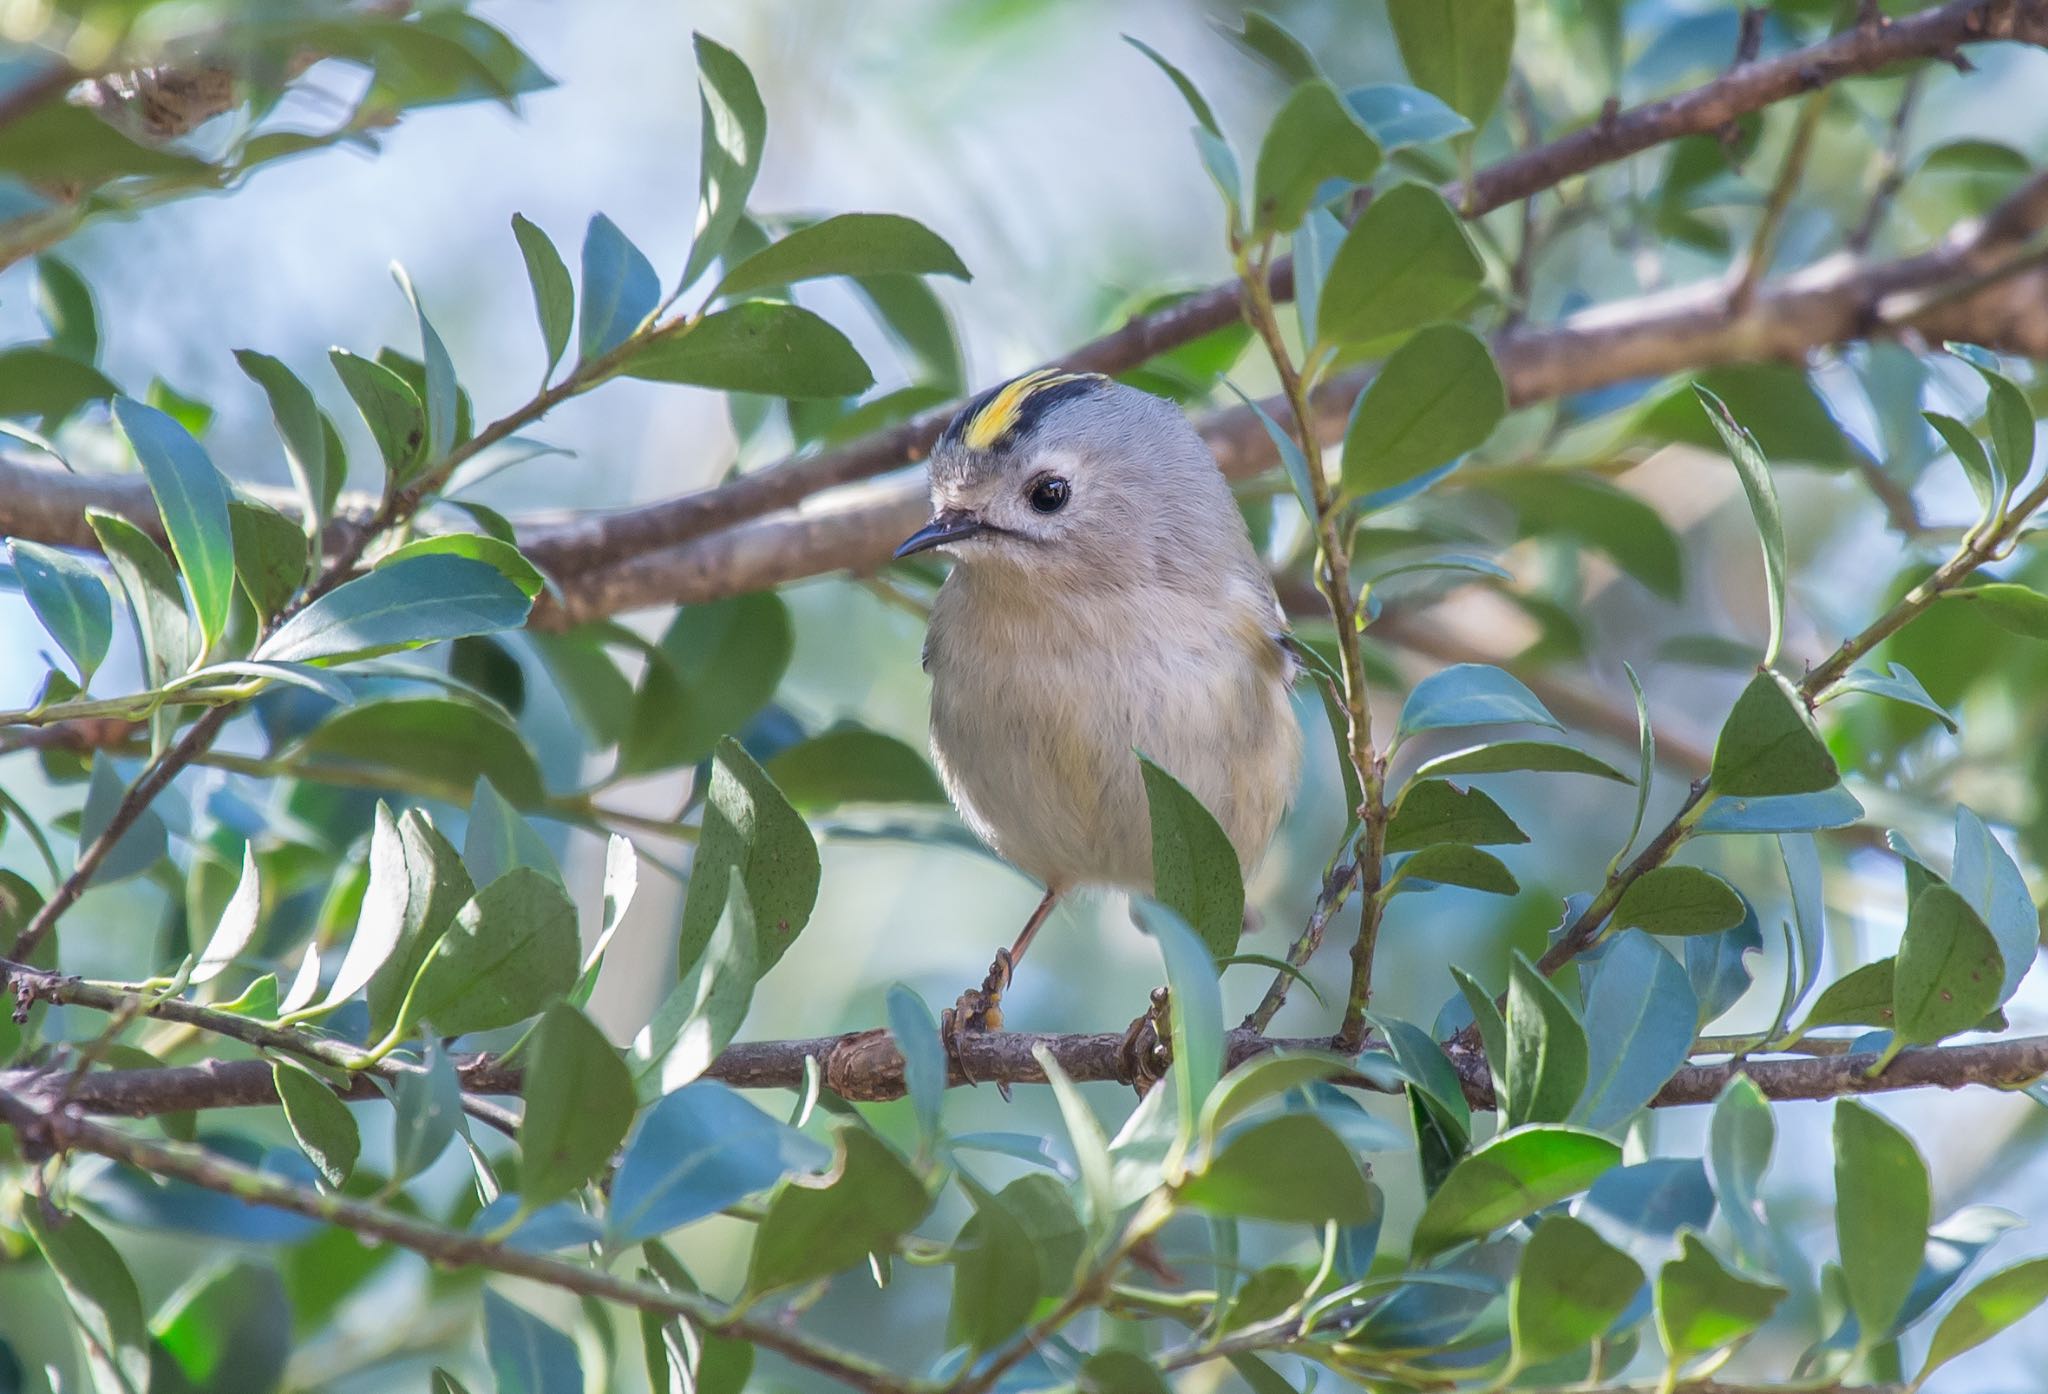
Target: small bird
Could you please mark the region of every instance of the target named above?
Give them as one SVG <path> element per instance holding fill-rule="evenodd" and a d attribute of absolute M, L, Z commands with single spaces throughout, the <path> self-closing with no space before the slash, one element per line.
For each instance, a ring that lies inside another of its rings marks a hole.
<path fill-rule="evenodd" d="M 1007 382 L 968 403 L 946 428 L 928 462 L 933 518 L 897 548 L 897 558 L 941 548 L 956 561 L 933 606 L 922 659 L 932 681 L 931 742 L 937 768 L 962 818 L 995 852 L 1046 887 L 1044 896 L 1012 946 L 998 952 L 986 979 L 945 1015 L 946 1032 L 1001 1029 L 1000 999 L 1030 942 L 1062 895 L 1084 887 L 1152 891 L 1152 837 L 1139 751 L 1173 775 L 1217 817 L 1248 875 L 1262 856 L 1298 783 L 1301 739 L 1288 696 L 1297 671 L 1271 581 L 1210 450 L 1177 406 L 1098 374 L 1040 370 Z"/>

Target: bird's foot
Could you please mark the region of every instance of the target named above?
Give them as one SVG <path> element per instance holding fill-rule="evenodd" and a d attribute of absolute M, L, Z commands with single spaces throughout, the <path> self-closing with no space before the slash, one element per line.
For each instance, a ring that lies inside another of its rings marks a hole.
<path fill-rule="evenodd" d="M 1003 1019 L 1001 1000 L 1013 977 L 1013 961 L 1010 949 L 999 949 L 981 985 L 961 993 L 954 1007 L 944 1010 L 940 1022 L 941 1036 L 948 1058 L 970 1086 L 979 1082 L 959 1050 L 960 1039 L 965 1034 L 1001 1031 Z M 1011 1097 L 1007 1082 L 998 1081 L 998 1091 L 1006 1101 Z"/>
<path fill-rule="evenodd" d="M 1132 1085 L 1141 1098 L 1162 1078 L 1171 1064 L 1171 1003 L 1168 988 L 1159 987 L 1152 990 L 1149 1009 L 1130 1024 L 1119 1049 L 1119 1079 Z"/>

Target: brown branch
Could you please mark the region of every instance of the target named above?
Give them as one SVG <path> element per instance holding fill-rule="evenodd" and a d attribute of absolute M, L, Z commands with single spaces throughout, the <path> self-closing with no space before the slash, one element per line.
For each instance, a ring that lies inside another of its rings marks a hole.
<path fill-rule="evenodd" d="M 665 1316 L 683 1317 L 781 1355 L 792 1362 L 872 1394 L 906 1394 L 916 1387 L 863 1357 L 818 1344 L 780 1323 L 745 1318 L 701 1296 L 629 1280 L 561 1259 L 523 1251 L 341 1195 L 310 1189 L 195 1147 L 154 1142 L 72 1115 L 49 1098 L 7 1086 L 0 1089 L 0 1119 L 13 1128 L 31 1153 L 88 1152 L 256 1204 L 292 1213 L 417 1252 L 441 1265 L 487 1269 Z"/>

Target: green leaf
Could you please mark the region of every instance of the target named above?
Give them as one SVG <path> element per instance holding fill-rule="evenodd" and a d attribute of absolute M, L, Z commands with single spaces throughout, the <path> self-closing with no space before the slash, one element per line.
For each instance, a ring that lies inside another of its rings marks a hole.
<path fill-rule="evenodd" d="M 793 641 L 787 608 L 774 593 L 762 592 L 680 609 L 659 642 L 665 662 L 651 662 L 634 701 L 632 720 L 620 745 L 619 773 L 640 774 L 699 762 L 710 755 L 722 737 L 738 733 L 771 700 L 791 658 Z"/>
<path fill-rule="evenodd" d="M 1505 1017 L 1507 1053 L 1498 1087 L 1504 1126 L 1510 1129 L 1527 1123 L 1558 1123 L 1571 1115 L 1587 1080 L 1588 1048 L 1586 1033 L 1574 1010 L 1555 986 L 1539 972 L 1517 951 L 1512 955 Z"/>
<path fill-rule="evenodd" d="M 1462 1158 L 1425 1205 L 1411 1246 L 1416 1259 L 1429 1257 L 1463 1241 L 1479 1237 L 1578 1192 L 1621 1160 L 1621 1146 L 1605 1137 L 1579 1129 L 1552 1125 L 1536 1125 L 1502 1132 Z"/>
<path fill-rule="evenodd" d="M 409 774 L 414 781 L 431 781 L 453 803 L 486 776 L 516 802 L 532 806 L 544 797 L 539 765 L 515 726 L 494 712 L 473 703 L 436 696 L 384 697 L 336 709 L 292 749 L 315 770 L 346 771 L 371 782 L 380 777 L 402 786 Z"/>
<path fill-rule="evenodd" d="M 367 993 L 372 1035 L 381 1036 L 396 1020 L 402 999 L 421 966 L 457 913 L 474 895 L 474 887 L 457 851 L 420 810 L 408 810 L 398 821 L 408 885 L 404 900 L 404 918 L 397 948 L 374 972 Z"/>
<path fill-rule="evenodd" d="M 1894 989 L 1894 1036 L 1898 1045 L 1926 1045 L 1974 1028 L 1999 1005 L 2006 966 L 1997 941 L 1976 910 L 1954 889 L 1939 883 L 1926 887 L 1912 901 L 1896 961 Z"/>
<path fill-rule="evenodd" d="M 237 364 L 265 392 L 307 520 L 305 532 L 316 536 L 331 513 L 341 487 L 345 463 L 337 454 L 330 458 L 327 444 L 334 428 L 320 410 L 310 390 L 287 366 L 272 356 L 246 349 L 234 351 Z"/>
<path fill-rule="evenodd" d="M 1673 1370 L 1695 1357 L 1720 1350 L 1741 1340 L 1761 1326 L 1787 1294 L 1779 1285 L 1747 1279 L 1731 1271 L 1689 1230 L 1680 1234 L 1681 1255 L 1660 1268 L 1655 1281 L 1654 1300 L 1657 1328 Z"/>
<path fill-rule="evenodd" d="M 551 377 L 567 346 L 575 313 L 575 291 L 570 275 L 559 253 L 544 231 L 522 215 L 514 213 L 512 227 L 524 260 L 546 353 L 546 364 L 542 377 L 544 383 Z"/>
<path fill-rule="evenodd" d="M 1565 1215 L 1551 1215 L 1536 1228 L 1523 1252 L 1510 1292 L 1510 1323 L 1517 1366 L 1526 1368 L 1578 1352 L 1603 1335 L 1627 1307 L 1644 1282 L 1643 1272 L 1633 1260 L 1604 1241 L 1590 1225 Z"/>
<path fill-rule="evenodd" d="M 323 1080 L 296 1062 L 281 1057 L 272 1061 L 273 1083 L 291 1130 L 300 1148 L 330 1186 L 340 1189 L 352 1173 L 360 1151 L 359 1131 L 350 1110 Z"/>
<path fill-rule="evenodd" d="M 1739 925 L 1747 914 L 1739 894 L 1721 878 L 1696 867 L 1669 865 L 1651 868 L 1633 881 L 1623 893 L 1612 917 L 1614 930 L 1640 928 L 1657 935 L 1687 936 L 1716 933 Z"/>
<path fill-rule="evenodd" d="M 1929 694 L 1916 676 L 1907 668 L 1894 661 L 1887 665 L 1888 675 L 1882 675 L 1867 669 L 1854 669 L 1834 685 L 1833 695 L 1860 692 L 1883 697 L 1924 710 L 1934 715 L 1952 735 L 1960 729 L 1953 716 Z"/>
<path fill-rule="evenodd" d="M 400 946 L 405 930 L 412 883 L 403 834 L 387 803 L 379 799 L 374 812 L 368 860 L 369 873 L 355 927 L 340 965 L 319 1010 L 335 1009 L 365 989 Z"/>
<path fill-rule="evenodd" d="M 1473 129 L 1472 124 L 1433 95 L 1406 84 L 1373 82 L 1346 92 L 1346 101 L 1388 153 L 1464 135 Z"/>
<path fill-rule="evenodd" d="M 1978 501 L 1981 517 L 1990 518 L 2003 492 L 2004 480 L 2002 473 L 1988 456 L 1983 445 L 1966 425 L 1952 416 L 1936 412 L 1923 412 L 1923 417 L 1940 435 L 1956 458 Z"/>
<path fill-rule="evenodd" d="M 199 638 L 189 616 L 173 565 L 158 546 L 135 525 L 115 515 L 87 509 L 86 518 L 123 587 L 143 657 L 144 676 L 150 687 L 161 687 L 190 668 L 199 656 Z M 161 718 L 159 736 L 167 740 L 170 717 Z"/>
<path fill-rule="evenodd" d="M 1683 595 L 1683 554 L 1675 533 L 1653 507 L 1634 495 L 1601 478 L 1584 473 L 1551 468 L 1489 470 L 1482 485 L 1473 486 L 1508 503 L 1516 510 L 1520 537 L 1564 537 L 1601 553 L 1655 594 L 1676 601 Z"/>
<path fill-rule="evenodd" d="M 419 392 L 427 422 L 425 461 L 432 462 L 442 461 L 453 447 L 457 436 L 459 387 L 452 361 L 443 342 L 427 317 L 408 274 L 394 262 L 393 275 L 414 310 L 422 345 L 421 354 L 423 389 Z"/>
<path fill-rule="evenodd" d="M 125 397 L 115 398 L 114 417 L 129 440 L 152 490 L 191 600 L 207 648 L 225 632 L 234 584 L 234 555 L 226 484 L 197 442 L 167 414 Z"/>
<path fill-rule="evenodd" d="M 721 920 L 700 958 L 686 970 L 634 1042 L 635 1072 L 644 1094 L 653 1085 L 666 1094 L 702 1076 L 736 1036 L 747 1015 L 761 970 L 756 960 L 760 932 L 738 867 L 728 868 L 726 897 Z"/>
<path fill-rule="evenodd" d="M 216 171 L 202 161 L 133 141 L 91 108 L 60 100 L 29 108 L 0 128 L 0 169 L 30 181 L 50 181 L 62 186 L 88 185 L 127 175 L 145 175 L 187 180 L 213 177 Z"/>
<path fill-rule="evenodd" d="M 891 986 L 885 1003 L 890 1032 L 904 1060 L 905 1087 L 918 1119 L 920 1132 L 928 1146 L 937 1137 L 949 1069 L 937 1022 L 922 999 L 911 989 L 900 983 Z"/>
<path fill-rule="evenodd" d="M 1694 389 L 1726 447 L 1750 503 L 1764 555 L 1768 604 L 1770 609 L 1770 636 L 1761 666 L 1774 666 L 1780 650 L 1784 627 L 1786 571 L 1783 519 L 1770 469 L 1755 439 L 1736 419 L 1719 397 L 1697 383 Z"/>
<path fill-rule="evenodd" d="M 245 843 L 240 877 L 190 975 L 191 983 L 202 984 L 215 978 L 241 956 L 253 939 L 258 928 L 262 900 L 260 878 L 253 847 Z"/>
<path fill-rule="evenodd" d="M 1237 852 L 1213 814 L 1173 776 L 1142 753 L 1139 757 L 1150 814 L 1155 897 L 1176 911 L 1196 931 L 1212 958 L 1226 957 L 1236 950 L 1243 923 L 1245 895 Z"/>
<path fill-rule="evenodd" d="M 768 972 L 808 922 L 817 897 L 821 871 L 815 842 L 806 823 L 738 742 L 728 737 L 719 743 L 713 762 L 697 853 L 684 904 L 676 961 L 685 971 L 702 953 L 724 909 L 731 868 L 738 868 L 756 923 L 755 963 L 758 975 Z"/>
<path fill-rule="evenodd" d="M 905 743 L 891 736 L 856 726 L 838 726 L 780 750 L 763 767 L 795 808 L 813 814 L 831 811 L 850 804 L 945 804 L 945 791 L 924 757 Z"/>
<path fill-rule="evenodd" d="M 1838 1099 L 1834 1117 L 1836 1225 L 1844 1279 L 1865 1350 L 1887 1339 L 1919 1271 L 1931 1214 L 1931 1197 L 1926 1167 L 1908 1134 L 1880 1114 L 1856 1101 Z"/>
<path fill-rule="evenodd" d="M 1896 959 L 1888 957 L 1858 967 L 1825 988 L 1816 999 L 1798 1033 L 1803 1035 L 1819 1027 L 1837 1025 L 1891 1026 L 1895 1017 Z"/>
<path fill-rule="evenodd" d="M 734 53 L 699 33 L 694 37 L 701 99 L 701 144 L 697 232 L 679 285 L 692 285 L 721 253 L 741 217 L 759 169 L 765 136 L 766 115 L 756 84 L 745 63 Z"/>
<path fill-rule="evenodd" d="M 1212 1150 L 1220 1131 L 1261 1102 L 1279 1094 L 1346 1073 L 1349 1067 L 1344 1059 L 1334 1054 L 1284 1051 L 1267 1051 L 1254 1056 L 1228 1073 L 1204 1101 L 1196 1132 L 1198 1145 L 1205 1151 Z"/>
<path fill-rule="evenodd" d="M 1515 8 L 1513 0 L 1461 0 L 1451 5 L 1438 0 L 1389 0 L 1389 16 L 1405 67 L 1416 85 L 1434 94 L 1478 127 L 1491 113 L 1507 81 L 1515 35 Z"/>
<path fill-rule="evenodd" d="M 38 315 L 48 332 L 50 346 L 82 363 L 91 364 L 97 361 L 100 337 L 97 313 L 89 286 L 69 263 L 47 253 L 36 258 L 33 298 Z"/>
<path fill-rule="evenodd" d="M 1739 696 L 1718 736 L 1711 769 L 1711 793 L 1720 796 L 1745 797 L 1812 793 L 1833 788 L 1839 781 L 1839 772 L 1806 707 L 1788 681 L 1774 672 L 1759 672 Z"/>
<path fill-rule="evenodd" d="M 1044 1282 L 1035 1245 L 1020 1220 L 997 1197 L 978 1194 L 974 1212 L 962 1226 L 950 1250 L 954 1271 L 948 1334 L 976 1353 L 992 1349 L 1016 1332 L 1034 1311 Z"/>
<path fill-rule="evenodd" d="M 1289 232 L 1300 224 L 1324 181 L 1334 179 L 1357 185 L 1369 181 L 1380 165 L 1381 149 L 1329 82 L 1316 76 L 1299 82 L 1274 118 L 1261 146 L 1255 172 L 1255 200 L 1250 210 L 1254 235 Z"/>
<path fill-rule="evenodd" d="M 1172 1006 L 1170 1021 L 1172 1069 L 1179 1120 L 1178 1141 L 1173 1156 L 1177 1161 L 1192 1140 L 1202 1106 L 1221 1078 L 1225 1050 L 1220 983 L 1217 969 L 1199 937 L 1174 910 L 1156 902 L 1145 902 L 1139 918 L 1141 928 L 1158 942 L 1164 962 Z"/>
<path fill-rule="evenodd" d="M 584 1378 L 575 1343 L 569 1336 L 486 1288 L 484 1293 L 485 1343 L 496 1394 L 583 1394 Z"/>
<path fill-rule="evenodd" d="M 606 216 L 599 212 L 589 221 L 582 249 L 582 298 L 579 341 L 580 357 L 586 362 L 604 356 L 620 346 L 655 313 L 661 294 L 660 280 L 645 254 Z"/>
<path fill-rule="evenodd" d="M 1380 192 L 1356 220 L 1338 248 L 1322 290 L 1316 317 L 1318 341 L 1329 344 L 1368 344 L 1454 315 L 1470 301 L 1484 282 L 1484 268 L 1461 221 L 1439 194 L 1425 185 L 1408 183 Z"/>
<path fill-rule="evenodd" d="M 1216 1156 L 1188 1176 L 1176 1192 L 1183 1203 L 1214 1213 L 1288 1223 L 1364 1225 L 1379 1216 L 1380 1204 L 1351 1150 L 1320 1118 L 1307 1112 L 1286 1112 L 1227 1133 Z"/>
<path fill-rule="evenodd" d="M 1528 837 L 1493 799 L 1476 789 L 1462 789 L 1448 781 L 1435 779 L 1411 783 L 1403 792 L 1386 829 L 1385 850 L 1389 852 L 1410 851 L 1440 843 L 1491 845 L 1527 843 Z"/>
<path fill-rule="evenodd" d="M 240 1260 L 205 1265 L 212 1273 L 189 1280 L 157 1311 L 150 1325 L 172 1368 L 159 1361 L 155 1371 L 155 1389 L 161 1394 L 172 1388 L 205 1391 L 274 1390 L 280 1387 L 292 1344 L 293 1306 L 279 1272 L 265 1263 Z"/>
<path fill-rule="evenodd" d="M 1726 1218 L 1740 1252 L 1749 1262 L 1767 1262 L 1773 1252 L 1772 1234 L 1764 1206 L 1762 1186 L 1774 1143 L 1776 1129 L 1769 1104 L 1759 1087 L 1746 1075 L 1736 1074 L 1723 1089 L 1712 1113 L 1706 1157 L 1721 1214 Z"/>
<path fill-rule="evenodd" d="M 395 1117 L 393 1143 L 392 1180 L 394 1184 L 420 1173 L 440 1157 L 455 1135 L 461 1117 L 461 1089 L 454 1065 L 438 1039 L 430 1035 L 424 1043 L 420 1068 L 402 1073 L 393 1091 Z"/>
<path fill-rule="evenodd" d="M 1368 1013 L 1368 1018 L 1384 1039 L 1392 1056 L 1404 1075 L 1432 1107 L 1444 1117 L 1456 1134 L 1457 1151 L 1462 1151 L 1470 1136 L 1470 1109 L 1458 1073 L 1440 1044 L 1415 1024 L 1376 1013 Z M 1481 995 L 1491 1010 L 1492 1000 Z"/>
<path fill-rule="evenodd" d="M 1225 384 L 1258 420 L 1274 447 L 1305 517 L 1312 519 L 1317 515 L 1313 483 L 1308 462 L 1299 444 L 1259 403 L 1226 380 Z"/>
<path fill-rule="evenodd" d="M 252 499 L 237 497 L 230 499 L 230 515 L 235 567 L 241 586 L 260 618 L 266 620 L 283 610 L 304 583 L 308 562 L 308 541 L 300 525 L 268 505 Z"/>
<path fill-rule="evenodd" d="M 2048 1300 L 2048 1257 L 2027 1260 L 1993 1273 L 1966 1292 L 1943 1318 L 1932 1339 L 1924 1362 L 1912 1385 L 1917 1388 L 1941 1365 L 1978 1346 L 2025 1318 Z"/>
<path fill-rule="evenodd" d="M 1200 129 L 1218 140 L 1222 139 L 1221 129 L 1208 102 L 1185 73 L 1150 46 L 1129 35 L 1123 35 L 1124 41 L 1144 55 L 1165 74 L 1179 92 L 1197 121 Z"/>
<path fill-rule="evenodd" d="M 93 676 L 108 651 L 112 635 L 112 601 L 104 582 L 87 564 L 74 555 L 17 537 L 9 542 L 16 574 L 30 606 L 43 626 L 75 665 L 81 689 L 89 688 Z"/>
<path fill-rule="evenodd" d="M 1424 847 L 1402 861 L 1389 887 L 1401 887 L 1410 882 L 1423 882 L 1462 887 L 1496 895 L 1514 895 L 1521 889 L 1512 874 L 1497 857 L 1470 846 L 1447 843 Z"/>
<path fill-rule="evenodd" d="M 831 1159 L 825 1146 L 790 1127 L 718 1082 L 700 1079 L 665 1095 L 648 1111 L 627 1148 L 613 1183 L 607 1231 L 613 1245 L 636 1243 L 713 1214 L 770 1187 L 794 1171 L 817 1171 Z"/>
<path fill-rule="evenodd" d="M 525 1110 L 519 1127 L 521 1198 L 526 1209 L 536 1209 L 568 1196 L 603 1169 L 631 1126 L 637 1107 L 633 1081 L 618 1051 L 580 1011 L 559 1001 L 541 1016 L 526 1063 L 524 1094 Z"/>
<path fill-rule="evenodd" d="M 1172 1394 L 1171 1387 L 1153 1362 L 1144 1356 L 1128 1349 L 1105 1349 L 1090 1355 L 1079 1370 L 1078 1394 Z"/>
<path fill-rule="evenodd" d="M 343 584 L 296 614 L 258 647 L 252 657 L 269 662 L 329 662 L 521 626 L 533 601 L 495 566 L 457 555 L 425 555 L 406 559 Z"/>
<path fill-rule="evenodd" d="M 518 1023 L 535 1015 L 568 992 L 576 980 L 580 950 L 575 909 L 554 879 L 529 867 L 516 867 L 489 883 L 463 906 L 422 967 L 411 994 L 409 1021 L 428 1021 L 440 1035 L 458 1035 Z"/>
<path fill-rule="evenodd" d="M 1987 386 L 1986 412 L 1990 437 L 2007 492 L 2019 484 L 2031 468 L 2035 444 L 2034 413 L 2023 391 L 1999 370 L 1998 357 L 1977 346 L 1950 342 L 1943 347 L 1975 368 Z"/>
<path fill-rule="evenodd" d="M 119 393 L 116 385 L 96 368 L 45 345 L 24 345 L 0 350 L 0 417 L 38 416 L 44 432 L 50 432 L 87 403 L 110 399 Z"/>
<path fill-rule="evenodd" d="M 1269 15 L 1257 10 L 1244 10 L 1241 16 L 1242 31 L 1234 31 L 1220 21 L 1213 21 L 1224 35 L 1248 53 L 1266 63 L 1282 78 L 1295 83 L 1308 82 L 1321 72 L 1314 56 L 1304 44 Z"/>
<path fill-rule="evenodd" d="M 1463 326 L 1435 323 L 1416 332 L 1389 356 L 1356 404 L 1343 447 L 1343 480 L 1348 492 L 1362 496 L 1401 485 L 1483 444 L 1507 410 L 1506 391 L 1487 345 Z"/>
<path fill-rule="evenodd" d="M 426 459 L 427 427 L 426 411 L 415 391 L 401 376 L 383 364 L 336 347 L 329 354 L 332 365 L 369 428 L 394 488 L 410 482 Z"/>
<path fill-rule="evenodd" d="M 514 545 L 485 535 L 470 533 L 448 533 L 414 540 L 380 557 L 374 569 L 382 570 L 418 557 L 447 555 L 465 558 L 492 566 L 531 601 L 546 585 L 542 574 Z"/>
<path fill-rule="evenodd" d="M 486 886 L 514 867 L 529 867 L 562 885 L 561 875 L 548 848 L 537 833 L 502 796 L 489 778 L 478 778 L 473 790 L 461 857 L 472 877 Z"/>
<path fill-rule="evenodd" d="M 166 826 L 155 808 L 146 808 L 121 835 L 95 871 L 90 884 L 105 885 L 134 876 L 152 867 L 166 854 L 168 843 Z M 80 819 L 79 844 L 81 851 L 91 846 L 110 825 L 112 818 L 128 789 L 109 756 L 103 753 L 95 758 Z"/>
<path fill-rule="evenodd" d="M 1099 1231 L 1107 1231 L 1117 1214 L 1112 1173 L 1112 1161 L 1101 1125 L 1074 1083 L 1047 1048 L 1039 1044 L 1033 1047 L 1034 1058 L 1044 1071 L 1069 1138 L 1081 1184 L 1081 1192 L 1087 1201 L 1090 1223 Z"/>
<path fill-rule="evenodd" d="M 151 1344 L 136 1283 L 114 1245 L 80 1215 L 47 1213 L 38 1202 L 21 1207 L 19 1218 L 54 1271 L 85 1344 L 94 1384 L 101 1390 L 141 1394 L 150 1388 Z"/>
<path fill-rule="evenodd" d="M 825 1177 L 793 1177 L 774 1194 L 758 1227 L 748 1269 L 745 1291 L 756 1296 L 823 1277 L 860 1262 L 871 1252 L 888 1247 L 926 1215 L 932 1201 L 919 1177 L 886 1143 L 858 1126 L 845 1126 L 836 1135 L 837 1154 L 831 1171 Z"/>
<path fill-rule="evenodd" d="M 794 305 L 759 300 L 718 310 L 680 331 L 654 338 L 628 358 L 620 370 L 630 377 L 794 398 L 831 398 L 860 393 L 873 384 L 873 375 L 856 349 L 841 331 L 814 313 Z"/>
<path fill-rule="evenodd" d="M 1998 945 L 2005 967 L 1998 1000 L 2001 1005 L 2011 998 L 2032 965 L 2041 934 L 2041 918 L 2022 872 L 1975 811 L 1959 804 L 1955 818 L 1956 850 L 1950 882 L 1982 920 Z"/>
<path fill-rule="evenodd" d="M 1642 933 L 1623 932 L 1610 942 L 1603 953 L 1584 1008 L 1584 1027 L 1589 1049 L 1586 1089 L 1571 1115 L 1571 1120 L 1602 1131 L 1623 1125 L 1650 1101 L 1688 1059 L 1701 1008 L 1686 969 L 1655 940 Z"/>
<path fill-rule="evenodd" d="M 1603 761 L 1577 749 L 1554 742 L 1508 740 L 1473 746 L 1430 759 L 1416 769 L 1416 778 L 1529 771 L 1584 774 L 1631 785 L 1637 781 Z"/>
<path fill-rule="evenodd" d="M 1562 726 L 1523 683 L 1498 667 L 1476 663 L 1457 663 L 1438 671 L 1414 686 L 1404 704 L 1396 731 L 1399 739 L 1427 730 L 1495 724 L 1539 724 L 1562 730 Z"/>
<path fill-rule="evenodd" d="M 1497 1086 L 1504 1068 L 1507 1054 L 1507 1040 L 1504 1020 L 1492 994 L 1488 992 L 1465 970 L 1453 963 L 1450 970 L 1471 1013 L 1474 1025 L 1479 1033 L 1483 1049 Z"/>
<path fill-rule="evenodd" d="M 1995 625 L 2012 633 L 2031 639 L 2048 639 L 2048 597 L 2024 585 L 2008 582 L 1990 582 L 1945 592 L 1938 603 L 1949 608 L 1968 609 Z"/>
<path fill-rule="evenodd" d="M 857 276 L 887 274 L 944 275 L 965 281 L 972 278 L 950 244 L 913 219 L 893 214 L 849 213 L 837 215 L 800 229 L 746 258 L 726 273 L 713 295 L 726 298 L 824 276 Z"/>

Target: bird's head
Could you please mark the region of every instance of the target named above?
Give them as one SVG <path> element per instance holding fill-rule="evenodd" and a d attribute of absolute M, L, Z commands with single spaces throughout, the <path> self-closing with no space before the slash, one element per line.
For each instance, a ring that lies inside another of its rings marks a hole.
<path fill-rule="evenodd" d="M 929 461 L 933 518 L 897 548 L 898 558 L 942 548 L 967 568 L 1015 569 L 1050 579 L 1068 576 L 1101 584 L 1209 555 L 1204 540 L 1219 527 L 1243 536 L 1241 521 L 1206 445 L 1174 405 L 1097 374 L 1041 370 L 1007 382 L 968 403 L 945 430 Z"/>

